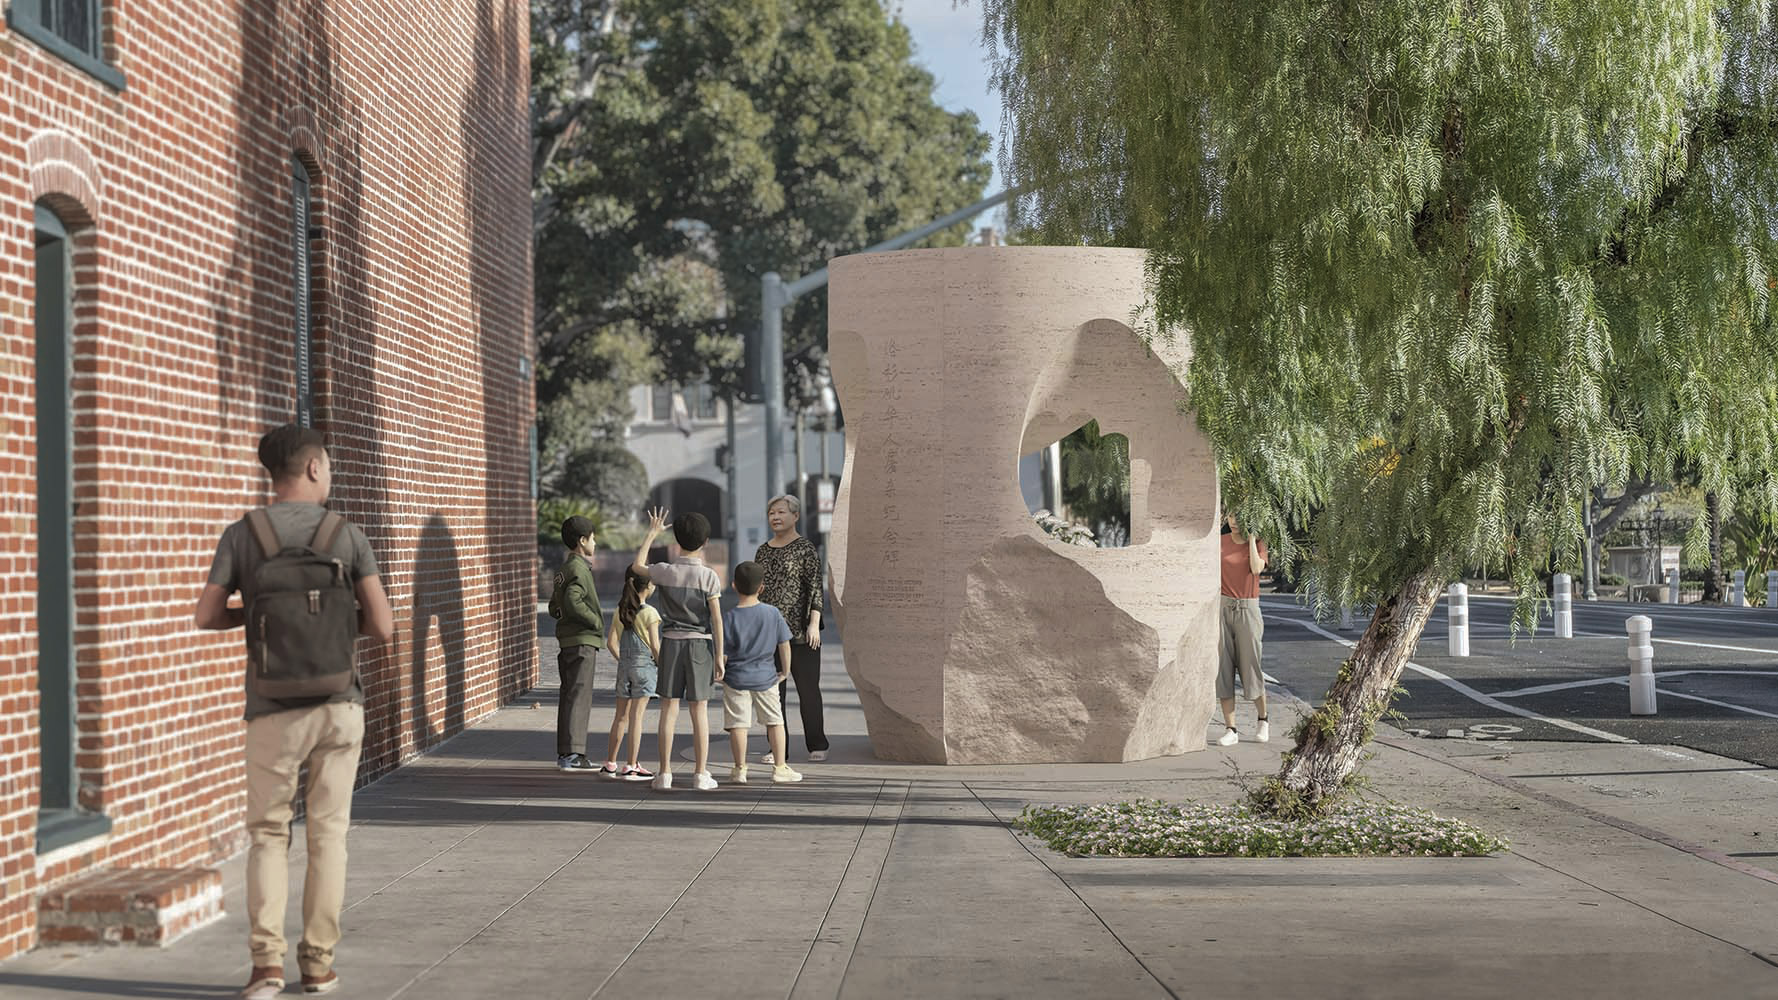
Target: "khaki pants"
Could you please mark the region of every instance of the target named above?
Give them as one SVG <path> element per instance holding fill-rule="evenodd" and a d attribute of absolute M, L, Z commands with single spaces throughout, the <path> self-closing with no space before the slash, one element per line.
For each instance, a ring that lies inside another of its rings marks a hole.
<path fill-rule="evenodd" d="M 247 742 L 249 856 L 247 867 L 247 893 L 253 966 L 283 968 L 286 945 L 284 922 L 288 891 L 288 851 L 294 799 L 301 765 L 309 765 L 306 807 L 307 866 L 303 891 L 303 936 L 298 949 L 298 962 L 304 976 L 324 977 L 331 969 L 340 931 L 347 857 L 346 836 L 364 729 L 363 705 L 346 702 L 334 702 L 257 717 L 248 723 Z"/>
<path fill-rule="evenodd" d="M 1224 701 L 1234 699 L 1237 674 L 1244 693 L 1249 700 L 1256 701 L 1265 695 L 1261 662 L 1264 622 L 1257 598 L 1232 598 L 1223 595 L 1220 599 L 1221 611 L 1221 636 L 1219 644 L 1219 667 L 1216 683 L 1217 698 Z"/>

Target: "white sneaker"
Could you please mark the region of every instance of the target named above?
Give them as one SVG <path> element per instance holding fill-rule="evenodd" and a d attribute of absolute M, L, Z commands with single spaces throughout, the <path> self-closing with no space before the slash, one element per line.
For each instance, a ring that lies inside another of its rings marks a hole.
<path fill-rule="evenodd" d="M 771 766 L 775 765 L 774 754 L 770 751 L 763 754 L 761 762 L 766 765 Z"/>
<path fill-rule="evenodd" d="M 824 750 L 810 751 L 807 759 L 811 762 L 824 762 L 828 756 L 828 751 Z"/>
<path fill-rule="evenodd" d="M 1235 728 L 1229 727 L 1225 732 L 1217 741 L 1219 745 L 1224 747 L 1231 746 L 1237 743 L 1239 738 Z"/>
<path fill-rule="evenodd" d="M 731 767 L 730 774 L 730 782 L 733 784 L 746 784 L 748 779 L 748 773 L 746 764 L 742 764 Z"/>
<path fill-rule="evenodd" d="M 656 775 L 652 782 L 651 786 L 654 790 L 661 791 L 671 790 L 672 784 L 672 775 L 670 771 L 663 771 Z"/>
<path fill-rule="evenodd" d="M 776 765 L 773 772 L 773 781 L 777 783 L 789 783 L 800 782 L 803 777 L 801 773 L 795 771 L 788 765 Z"/>
<path fill-rule="evenodd" d="M 1259 742 L 1264 743 L 1269 741 L 1269 720 L 1259 720 L 1255 739 Z"/>
<path fill-rule="evenodd" d="M 718 788 L 718 784 L 712 775 L 706 772 L 694 772 L 694 782 L 693 786 L 695 790 L 703 791 L 714 790 Z"/>

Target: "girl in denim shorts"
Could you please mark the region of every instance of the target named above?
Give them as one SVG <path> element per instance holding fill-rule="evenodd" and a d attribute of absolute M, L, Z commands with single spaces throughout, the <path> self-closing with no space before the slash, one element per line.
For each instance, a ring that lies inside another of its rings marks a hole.
<path fill-rule="evenodd" d="M 655 589 L 648 571 L 633 565 L 626 568 L 624 590 L 606 642 L 607 648 L 618 662 L 616 682 L 616 708 L 608 742 L 608 758 L 600 771 L 607 776 L 632 781 L 652 780 L 654 773 L 638 765 L 643 715 L 649 699 L 655 696 L 658 676 L 657 659 L 660 647 L 660 614 L 645 602 Z M 620 769 L 615 760 L 617 749 L 628 729 L 628 762 Z"/>

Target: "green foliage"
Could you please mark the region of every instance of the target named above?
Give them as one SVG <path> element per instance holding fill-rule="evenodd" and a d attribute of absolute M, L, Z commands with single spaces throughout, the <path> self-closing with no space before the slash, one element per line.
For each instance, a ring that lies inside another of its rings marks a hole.
<path fill-rule="evenodd" d="M 1101 435 L 1097 420 L 1089 422 L 1060 441 L 1064 502 L 1072 515 L 1090 525 L 1103 544 L 1121 542 L 1127 545 L 1130 535 L 1130 467 L 1127 435 L 1119 434 Z"/>
<path fill-rule="evenodd" d="M 649 488 L 646 473 L 641 460 L 614 441 L 599 440 L 578 452 L 569 460 L 561 476 L 559 493 L 564 496 L 585 498 L 599 507 L 627 520 L 633 520 L 646 504 Z"/>
<path fill-rule="evenodd" d="M 986 25 L 1011 121 L 1005 173 L 1035 191 L 1015 211 L 1048 242 L 1149 246 L 1157 333 L 1191 336 L 1190 399 L 1243 521 L 1291 557 L 1293 527 L 1308 526 L 1312 571 L 1328 600 L 1352 606 L 1393 592 L 1416 571 L 1498 566 L 1529 596 L 1552 561 L 1578 566 L 1582 490 L 1647 476 L 1670 482 L 1688 468 L 1731 510 L 1778 510 L 1778 341 L 1768 307 L 1778 226 L 1778 46 L 1764 1 L 1636 0 L 1548 3 L 1294 0 L 1225 5 L 1188 0 L 985 0 Z"/>
<path fill-rule="evenodd" d="M 739 386 L 742 329 L 758 324 L 758 279 L 768 269 L 792 277 L 820 267 L 830 255 L 857 249 L 980 199 L 989 176 L 988 141 L 971 114 L 947 112 L 934 101 L 932 76 L 912 62 L 908 32 L 874 0 L 532 0 L 532 102 L 540 448 L 545 481 L 558 478 L 568 460 L 595 440 L 613 439 L 631 416 L 626 393 L 635 383 L 712 381 L 723 395 Z M 825 340 L 825 296 L 801 299 L 784 326 L 787 354 Z M 933 239 L 938 244 L 961 243 L 966 224 Z"/>
<path fill-rule="evenodd" d="M 1053 849 L 1077 856 L 1158 857 L 1453 856 L 1478 856 L 1510 850 L 1509 842 L 1461 821 L 1424 810 L 1383 803 L 1351 802 L 1312 818 L 1290 818 L 1256 813 L 1247 807 L 1142 800 L 1082 806 L 1027 806 L 1013 823 L 1016 828 L 1035 835 Z"/>
<path fill-rule="evenodd" d="M 1741 512 L 1724 527 L 1724 537 L 1734 548 L 1734 567 L 1745 569 L 1746 595 L 1750 604 L 1763 607 L 1766 600 L 1766 575 L 1769 570 L 1778 569 L 1778 518 L 1761 511 L 1746 510 Z"/>
<path fill-rule="evenodd" d="M 584 498 L 570 497 L 551 497 L 540 499 L 537 504 L 537 536 L 540 544 L 560 546 L 562 542 L 561 535 L 563 523 L 571 516 L 585 516 L 595 524 L 596 544 L 603 542 L 609 523 L 606 513 L 595 503 Z"/>

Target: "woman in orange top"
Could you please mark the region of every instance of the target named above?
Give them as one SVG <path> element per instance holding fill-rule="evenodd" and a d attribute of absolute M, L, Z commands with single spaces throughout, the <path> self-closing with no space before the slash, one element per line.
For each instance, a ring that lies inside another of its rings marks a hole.
<path fill-rule="evenodd" d="M 1223 747 L 1238 743 L 1234 714 L 1237 675 L 1244 693 L 1255 703 L 1258 719 L 1255 737 L 1260 743 L 1269 741 L 1269 726 L 1261 660 L 1261 649 L 1264 627 L 1258 600 L 1258 576 L 1266 566 L 1267 550 L 1263 541 L 1242 533 L 1236 515 L 1230 514 L 1225 517 L 1229 531 L 1221 537 L 1221 617 L 1220 660 L 1216 686 L 1226 729 L 1217 742 Z"/>

